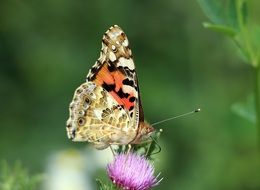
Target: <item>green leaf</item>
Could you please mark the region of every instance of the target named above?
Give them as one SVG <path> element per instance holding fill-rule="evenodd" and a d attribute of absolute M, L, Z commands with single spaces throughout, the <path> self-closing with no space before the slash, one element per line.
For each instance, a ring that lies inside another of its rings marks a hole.
<path fill-rule="evenodd" d="M 240 30 L 239 17 L 241 16 L 242 19 L 244 23 L 242 24 L 245 24 L 247 19 L 247 2 L 244 0 L 197 0 L 202 9 L 207 17 L 211 20 L 212 23 L 218 26 L 224 27 L 224 26 L 234 31 L 238 31 Z"/>
<path fill-rule="evenodd" d="M 218 24 L 225 24 L 225 21 L 222 14 L 223 10 L 222 6 L 221 1 L 217 0 L 197 0 L 198 2 L 205 14 L 213 23 Z"/>
<path fill-rule="evenodd" d="M 247 0 L 243 0 L 242 5 L 241 4 L 240 11 L 242 12 L 240 12 L 242 15 L 244 24 L 246 24 L 248 19 L 248 5 Z"/>
<path fill-rule="evenodd" d="M 231 107 L 231 111 L 241 117 L 247 120 L 253 124 L 257 123 L 256 122 L 255 109 L 254 105 L 254 100 L 253 95 L 250 95 L 245 102 L 234 103 Z"/>
<path fill-rule="evenodd" d="M 249 26 L 248 27 L 245 31 L 247 31 L 243 34 L 244 33 L 239 33 L 239 34 L 235 36 L 234 41 L 235 42 L 240 54 L 239 54 L 245 63 L 251 64 L 252 66 L 256 66 L 259 64 L 260 60 L 260 28 L 258 25 L 254 24 L 253 24 Z"/>
<path fill-rule="evenodd" d="M 222 33 L 230 37 L 233 37 L 237 35 L 237 31 L 232 28 L 228 27 L 229 26 L 219 25 L 213 24 L 206 22 L 204 22 L 203 25 L 204 27 L 212 30 L 218 32 Z"/>
<path fill-rule="evenodd" d="M 225 15 L 225 21 L 226 25 L 227 25 L 234 28 L 239 29 L 239 23 L 238 19 L 237 6 L 238 0 L 230 0 L 228 1 L 227 2 L 226 8 L 225 6 L 224 8 L 226 9 L 224 13 Z"/>

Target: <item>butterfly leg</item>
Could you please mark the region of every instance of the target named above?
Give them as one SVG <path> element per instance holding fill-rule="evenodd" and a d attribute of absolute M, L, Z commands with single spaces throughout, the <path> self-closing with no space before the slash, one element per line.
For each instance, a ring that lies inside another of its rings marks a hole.
<path fill-rule="evenodd" d="M 161 152 L 161 147 L 157 141 L 154 137 L 150 136 L 151 140 L 148 148 L 145 155 L 147 156 L 145 157 L 153 155 L 154 154 L 159 154 L 157 153 Z M 158 150 L 154 153 L 153 151 L 157 146 Z"/>
<path fill-rule="evenodd" d="M 130 152 L 132 147 L 131 144 L 128 144 L 127 147 L 127 151 L 126 151 L 128 155 Z"/>
<path fill-rule="evenodd" d="M 109 147 L 114 157 L 115 157 L 115 153 L 111 145 L 109 145 Z"/>

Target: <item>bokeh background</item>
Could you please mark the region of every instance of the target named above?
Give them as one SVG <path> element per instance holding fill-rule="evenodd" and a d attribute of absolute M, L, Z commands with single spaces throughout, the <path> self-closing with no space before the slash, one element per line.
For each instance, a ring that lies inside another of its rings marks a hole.
<path fill-rule="evenodd" d="M 41 1 L 23 0 L 5 0 L 0 2 L 0 95 L 1 99 L 0 124 L 0 160 L 6 160 L 11 164 L 18 160 L 33 173 L 46 173 L 48 180 L 43 182 L 42 189 L 55 189 L 64 190 L 57 183 L 74 182 L 81 185 L 83 190 L 96 189 L 94 180 L 96 176 L 108 181 L 103 168 L 95 162 L 106 163 L 109 159 L 106 152 L 100 152 L 85 143 L 73 143 L 67 139 L 65 124 L 69 114 L 68 107 L 75 89 L 83 82 L 88 71 L 99 56 L 102 35 L 112 25 L 116 24 L 123 28 L 129 39 L 137 69 L 141 93 L 146 119 L 152 123 L 173 116 L 187 112 L 200 107 L 202 112 L 183 118 L 177 119 L 155 127 L 164 129 L 159 142 L 163 150 L 155 159 L 156 170 L 165 178 L 156 189 L 200 190 L 205 189 L 260 189 L 260 184 L 257 172 L 256 129 L 254 125 L 233 113 L 230 107 L 237 102 L 243 102 L 252 90 L 252 70 L 240 58 L 230 40 L 203 27 L 201 22 L 209 20 L 203 13 L 197 1 L 185 1 L 171 0 L 151 1 L 145 0 L 120 1 L 106 0 L 92 1 L 47 0 Z M 260 16 L 257 12 L 260 2 L 256 0 L 251 7 L 256 20 Z M 76 173 L 66 181 L 66 172 L 71 176 Z"/>

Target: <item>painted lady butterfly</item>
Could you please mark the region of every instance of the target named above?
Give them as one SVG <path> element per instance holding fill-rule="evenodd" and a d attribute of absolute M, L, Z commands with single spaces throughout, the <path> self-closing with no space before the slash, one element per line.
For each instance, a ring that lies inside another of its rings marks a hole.
<path fill-rule="evenodd" d="M 76 90 L 72 101 L 69 108 L 70 116 L 67 122 L 67 129 L 68 137 L 74 141 L 87 141 L 94 144 L 97 149 L 104 149 L 113 144 L 119 145 L 138 144 L 149 137 L 154 130 L 153 127 L 144 121 L 144 116 L 140 96 L 137 77 L 135 70 L 135 65 L 132 58 L 132 54 L 127 37 L 120 27 L 114 24 L 103 36 L 101 53 L 99 58 L 89 72 L 85 83 L 81 84 Z"/>

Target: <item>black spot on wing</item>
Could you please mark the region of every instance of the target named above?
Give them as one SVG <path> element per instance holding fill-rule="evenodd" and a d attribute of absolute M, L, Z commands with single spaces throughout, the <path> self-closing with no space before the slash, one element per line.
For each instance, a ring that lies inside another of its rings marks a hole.
<path fill-rule="evenodd" d="M 123 108 L 123 106 L 122 105 L 118 105 L 117 104 L 116 109 L 122 110 Z"/>
<path fill-rule="evenodd" d="M 109 92 L 112 91 L 116 90 L 115 89 L 115 84 L 112 84 L 110 85 L 104 82 L 102 85 L 103 88 Z"/>
<path fill-rule="evenodd" d="M 125 79 L 121 82 L 125 85 L 128 85 L 133 87 L 134 86 L 134 82 L 133 81 L 128 79 L 128 78 Z"/>
<path fill-rule="evenodd" d="M 115 71 L 116 69 L 117 71 L 116 62 L 117 61 L 112 62 L 109 58 L 108 63 L 108 70 L 111 72 Z"/>
<path fill-rule="evenodd" d="M 76 93 L 79 94 L 83 92 L 84 91 L 80 88 L 76 90 Z"/>
<path fill-rule="evenodd" d="M 76 130 L 74 128 L 71 133 L 73 135 L 69 138 L 71 139 L 74 139 L 76 135 Z"/>
<path fill-rule="evenodd" d="M 129 100 L 130 102 L 134 102 L 136 98 L 134 97 L 130 97 Z"/>
<path fill-rule="evenodd" d="M 123 69 L 130 71 L 130 72 L 134 72 L 135 70 L 134 69 L 132 70 L 128 67 L 126 66 L 122 68 L 125 68 Z"/>
<path fill-rule="evenodd" d="M 98 66 L 94 65 L 91 69 L 91 73 L 94 74 L 98 71 L 101 64 L 102 63 L 98 62 Z"/>
<path fill-rule="evenodd" d="M 97 60 L 94 66 L 91 68 L 87 77 L 87 80 L 91 81 L 95 79 L 96 75 L 101 68 L 102 67 L 102 63 L 98 60 Z"/>
<path fill-rule="evenodd" d="M 134 108 L 134 106 L 130 106 L 129 111 L 133 110 Z"/>
<path fill-rule="evenodd" d="M 126 67 L 118 66 L 118 68 L 121 72 L 122 70 L 122 73 L 126 73 L 127 76 L 131 78 L 133 78 L 134 73 L 135 71 L 128 68 L 130 67 Z"/>
<path fill-rule="evenodd" d="M 124 93 L 121 87 L 117 93 L 120 98 L 128 98 L 129 94 L 128 93 Z"/>

